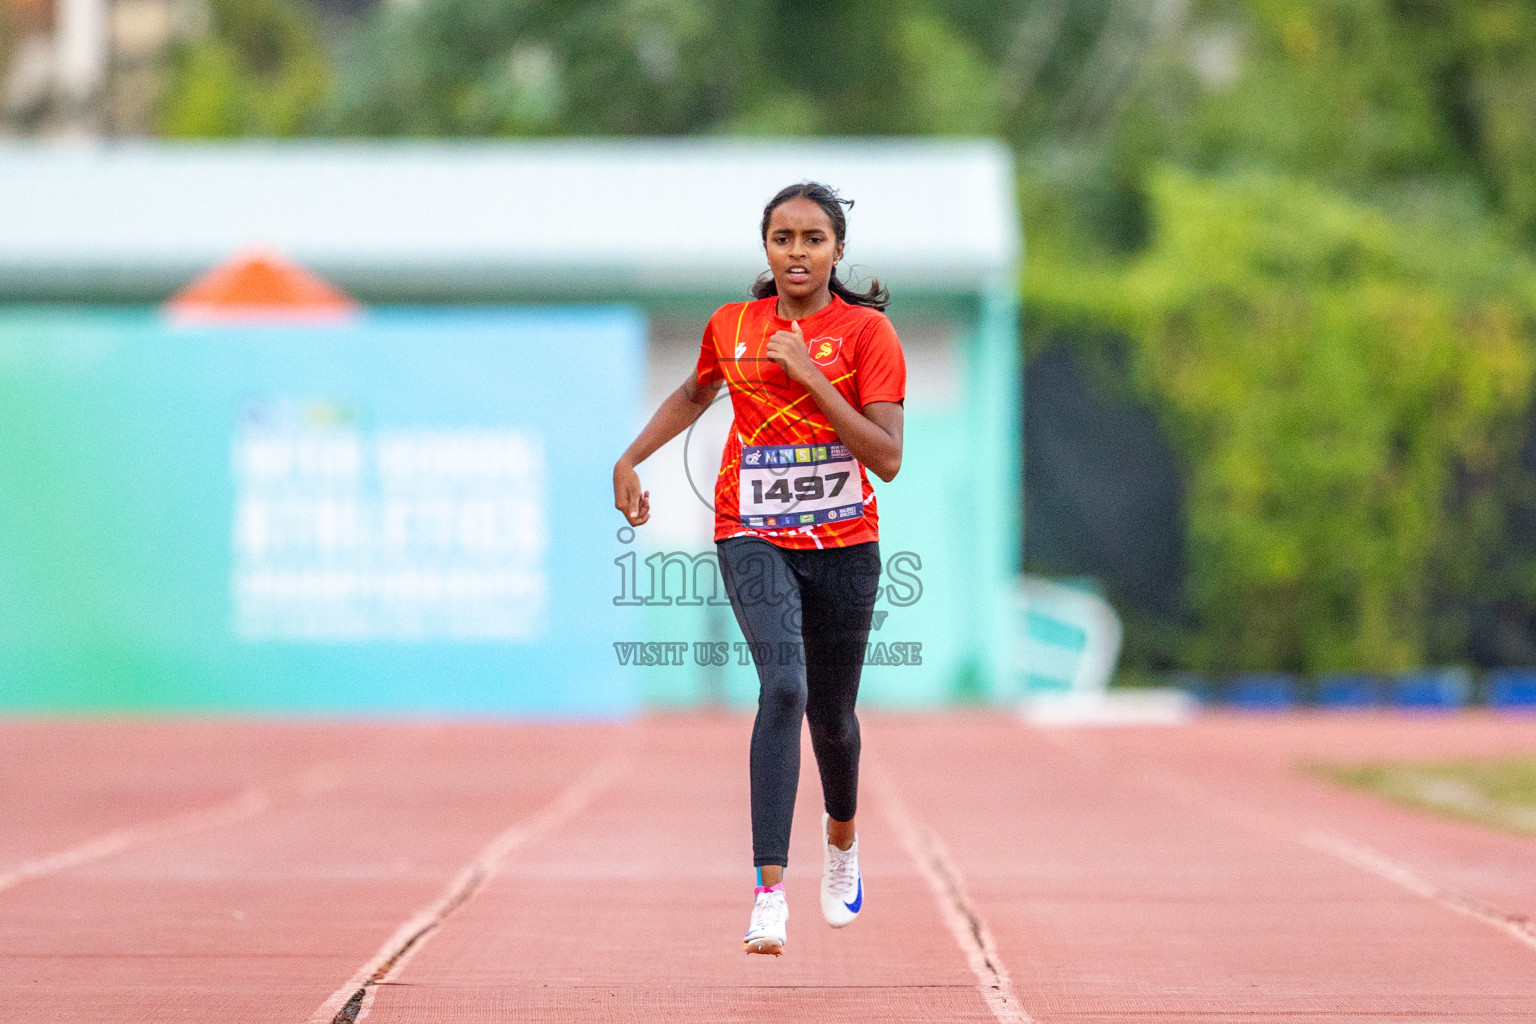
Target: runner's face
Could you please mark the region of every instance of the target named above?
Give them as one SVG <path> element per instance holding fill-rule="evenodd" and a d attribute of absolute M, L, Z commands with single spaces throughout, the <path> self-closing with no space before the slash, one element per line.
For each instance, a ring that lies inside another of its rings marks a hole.
<path fill-rule="evenodd" d="M 842 256 L 842 245 L 837 242 L 830 218 L 818 204 L 806 198 L 793 198 L 779 205 L 772 213 L 764 244 L 770 268 L 780 295 L 796 299 L 808 298 L 827 288 L 832 270 Z"/>

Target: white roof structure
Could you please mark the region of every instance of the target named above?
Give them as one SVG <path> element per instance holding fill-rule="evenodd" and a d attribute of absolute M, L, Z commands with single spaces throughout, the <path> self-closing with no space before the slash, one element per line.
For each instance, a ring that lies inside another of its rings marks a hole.
<path fill-rule="evenodd" d="M 740 291 L 765 266 L 757 234 L 761 208 L 778 188 L 804 179 L 825 181 L 853 199 L 846 259 L 855 279 L 874 275 L 910 291 L 971 292 L 1010 281 L 1021 252 L 1011 159 L 1003 146 L 986 141 L 584 140 L 494 143 L 0 144 L 0 299 L 159 298 L 238 251 L 254 247 L 277 250 L 361 295 L 468 299 L 544 292 L 693 293 L 727 287 Z"/>

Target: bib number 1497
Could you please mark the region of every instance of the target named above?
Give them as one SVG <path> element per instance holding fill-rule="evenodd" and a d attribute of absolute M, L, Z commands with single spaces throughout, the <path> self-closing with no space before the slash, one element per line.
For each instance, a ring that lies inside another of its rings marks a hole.
<path fill-rule="evenodd" d="M 752 446 L 743 448 L 740 475 L 741 520 L 750 527 L 777 529 L 811 526 L 863 517 L 862 491 L 857 463 L 842 443 L 787 446 Z"/>
<path fill-rule="evenodd" d="M 825 497 L 838 498 L 852 472 L 844 470 L 834 473 L 829 473 L 824 477 L 813 475 L 802 476 L 774 481 L 764 491 L 764 481 L 756 478 L 751 480 L 753 491 L 753 503 L 760 506 L 767 502 L 778 502 L 784 504 L 815 500 Z"/>

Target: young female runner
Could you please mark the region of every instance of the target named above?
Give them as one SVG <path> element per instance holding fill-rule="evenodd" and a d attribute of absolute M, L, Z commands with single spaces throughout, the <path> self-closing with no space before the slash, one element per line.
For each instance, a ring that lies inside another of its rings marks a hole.
<path fill-rule="evenodd" d="M 715 538 L 727 593 L 758 668 L 760 695 L 750 752 L 752 830 L 757 882 L 746 951 L 779 955 L 785 945 L 788 910 L 782 885 L 799 774 L 801 717 L 807 718 L 824 791 L 822 909 L 828 924 L 842 928 L 854 919 L 864 902 L 855 824 L 860 739 L 854 708 L 880 568 L 876 503 L 865 467 L 887 482 L 895 477 L 902 459 L 905 363 L 896 333 L 882 311 L 889 299 L 877 280 L 865 294 L 849 289 L 836 275 L 846 237 L 845 201 L 824 184 L 804 183 L 782 189 L 764 208 L 761 231 L 770 270 L 752 287 L 753 300 L 717 309 L 705 330 L 695 372 L 668 398 L 614 467 L 615 505 L 635 527 L 647 521 L 651 506 L 634 468 L 706 411 L 722 382 L 729 387 L 735 416 L 715 488 Z"/>

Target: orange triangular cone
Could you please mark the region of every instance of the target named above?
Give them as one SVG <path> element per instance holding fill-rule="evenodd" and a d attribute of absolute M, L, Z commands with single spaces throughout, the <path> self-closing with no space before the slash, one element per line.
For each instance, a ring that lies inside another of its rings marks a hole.
<path fill-rule="evenodd" d="M 264 251 L 246 251 L 203 275 L 169 300 L 165 308 L 175 321 L 197 323 L 230 323 L 333 322 L 352 318 L 362 309 L 359 303 L 326 281 L 277 254 Z"/>

